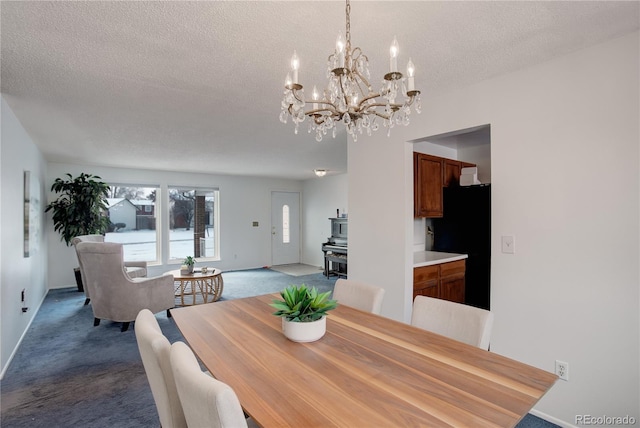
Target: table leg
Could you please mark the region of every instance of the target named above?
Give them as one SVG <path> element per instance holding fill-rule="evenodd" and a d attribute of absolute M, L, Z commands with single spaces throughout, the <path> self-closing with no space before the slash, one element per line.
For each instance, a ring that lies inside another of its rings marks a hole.
<path fill-rule="evenodd" d="M 221 274 L 214 278 L 216 278 L 219 289 L 218 288 L 214 297 L 214 301 L 216 301 L 220 299 L 222 295 L 223 291 L 224 285 L 222 274 Z"/>

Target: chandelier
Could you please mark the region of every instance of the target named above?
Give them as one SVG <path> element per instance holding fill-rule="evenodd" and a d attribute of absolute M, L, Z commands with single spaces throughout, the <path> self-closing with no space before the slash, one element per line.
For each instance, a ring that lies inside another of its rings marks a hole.
<path fill-rule="evenodd" d="M 351 48 L 350 17 L 350 1 L 346 0 L 346 41 L 340 32 L 336 42 L 336 50 L 328 57 L 327 66 L 328 85 L 321 94 L 314 85 L 310 101 L 306 101 L 303 86 L 298 82 L 299 59 L 295 51 L 291 59 L 291 71 L 287 74 L 284 93 L 281 105 L 280 121 L 286 124 L 290 116 L 295 126 L 294 133 L 298 133 L 299 126 L 308 115 L 309 119 L 308 133 L 315 132 L 318 143 L 330 131 L 335 139 L 338 124 L 342 123 L 355 142 L 358 136 L 364 133 L 368 135 L 379 129 L 379 120 L 387 130 L 387 137 L 395 125 L 408 125 L 412 104 L 418 114 L 421 110 L 420 91 L 416 90 L 414 84 L 415 67 L 410 57 L 407 66 L 407 77 L 398 71 L 397 62 L 399 48 L 395 36 L 390 49 L 390 70 L 384 77 L 380 89 L 376 92 L 370 83 L 369 60 L 359 47 Z M 399 97 L 404 98 L 399 103 L 395 100 Z M 313 107 L 305 112 L 308 105 Z"/>

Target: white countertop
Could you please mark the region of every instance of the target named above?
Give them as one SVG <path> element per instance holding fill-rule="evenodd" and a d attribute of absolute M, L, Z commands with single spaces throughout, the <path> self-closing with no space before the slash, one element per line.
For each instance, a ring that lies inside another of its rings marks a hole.
<path fill-rule="evenodd" d="M 420 267 L 450 262 L 454 261 L 461 260 L 468 258 L 468 254 L 448 253 L 444 252 L 428 251 L 415 251 L 414 254 L 414 267 Z"/>

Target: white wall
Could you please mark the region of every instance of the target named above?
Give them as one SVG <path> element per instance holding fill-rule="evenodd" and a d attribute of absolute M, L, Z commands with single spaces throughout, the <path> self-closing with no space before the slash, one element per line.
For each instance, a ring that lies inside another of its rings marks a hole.
<path fill-rule="evenodd" d="M 412 145 L 414 152 L 424 153 L 445 158 L 452 159 L 458 159 L 458 152 L 456 148 L 451 147 L 447 147 L 427 141 L 419 142 Z M 416 121 L 423 119 L 421 116 L 414 116 L 412 120 Z"/>
<path fill-rule="evenodd" d="M 0 365 L 3 375 L 16 348 L 36 313 L 47 291 L 45 280 L 47 273 L 47 250 L 43 219 L 45 215 L 40 215 L 36 225 L 40 231 L 39 236 L 33 243 L 29 258 L 23 255 L 24 198 L 23 189 L 23 171 L 30 171 L 32 190 L 38 189 L 31 195 L 38 198 L 43 208 L 46 168 L 44 159 L 2 96 L 1 102 L 1 144 L 0 155 L 1 163 L 0 234 L 0 338 Z M 26 313 L 22 313 L 21 293 L 24 288 L 26 304 L 29 309 Z"/>
<path fill-rule="evenodd" d="M 220 192 L 221 261 L 206 264 L 225 270 L 249 269 L 271 265 L 271 191 L 302 191 L 302 182 L 297 180 L 271 179 L 260 177 L 251 177 L 182 173 L 146 170 L 138 170 L 50 163 L 46 182 L 48 186 L 57 178 L 69 172 L 74 176 L 82 172 L 98 175 L 107 183 L 150 185 L 160 186 L 162 192 L 169 186 L 218 187 Z M 50 246 L 49 269 L 49 288 L 69 287 L 75 284 L 73 269 L 77 264 L 75 251 L 60 241 L 59 234 L 53 230 L 51 217 L 47 215 L 46 226 Z M 162 265 L 150 267 L 150 274 L 154 275 L 176 268 L 176 265 L 167 265 L 165 260 Z M 168 227 L 167 215 L 163 217 L 163 224 Z M 47 197 L 51 200 L 57 195 L 49 193 Z M 253 221 L 258 221 L 259 227 L 252 227 Z"/>
<path fill-rule="evenodd" d="M 413 247 L 413 146 L 405 142 L 399 131 L 404 131 L 397 127 L 392 130 L 391 138 L 386 138 L 386 129 L 381 129 L 376 133 L 362 140 L 366 144 L 348 142 L 349 229 L 349 261 L 348 268 L 349 278 L 386 288 L 382 309 L 382 315 L 401 320 L 408 320 L 410 316 L 411 288 L 412 272 L 411 268 Z"/>
<path fill-rule="evenodd" d="M 303 186 L 303 216 L 302 220 L 303 230 L 302 234 L 303 240 L 302 263 L 324 268 L 324 258 L 321 249 L 323 243 L 327 242 L 327 238 L 331 236 L 331 224 L 329 218 L 336 217 L 336 210 L 339 209 L 341 213 L 346 209 L 348 214 L 347 198 L 348 194 L 348 177 L 346 173 L 337 175 L 328 175 L 324 177 L 305 180 Z"/>
<path fill-rule="evenodd" d="M 485 124 L 491 124 L 492 238 L 492 283 L 491 306 L 496 316 L 491 350 L 552 372 L 555 358 L 570 363 L 570 381 L 559 381 L 536 407 L 536 411 L 557 422 L 575 423 L 575 415 L 632 416 L 640 420 L 639 363 L 639 282 L 639 198 L 639 36 L 638 32 L 432 99 L 424 95 L 422 116 L 412 116 L 412 124 L 406 128 L 394 128 L 390 139 L 384 130 L 367 139 L 366 144 L 349 144 L 350 278 L 370 281 L 387 288 L 382 314 L 408 322 L 411 302 L 411 250 L 413 241 L 411 151 L 408 141 Z M 500 236 L 515 235 L 516 254 L 500 254 Z M 386 191 L 386 204 L 374 204 L 369 196 L 371 187 Z"/>

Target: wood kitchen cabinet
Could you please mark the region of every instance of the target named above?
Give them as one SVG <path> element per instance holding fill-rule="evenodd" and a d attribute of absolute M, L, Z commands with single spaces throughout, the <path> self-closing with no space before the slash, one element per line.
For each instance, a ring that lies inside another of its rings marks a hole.
<path fill-rule="evenodd" d="M 477 165 L 471 163 L 439 157 L 417 152 L 414 152 L 414 217 L 438 218 L 443 216 L 443 187 L 454 186 L 458 186 L 462 168 L 475 166 Z"/>
<path fill-rule="evenodd" d="M 464 303 L 465 299 L 465 275 L 466 263 L 464 259 L 457 261 L 446 263 L 440 265 L 440 298 L 460 303 Z"/>
<path fill-rule="evenodd" d="M 464 303 L 465 299 L 465 259 L 451 262 L 414 268 L 414 287 L 413 298 L 419 295 L 443 299 L 459 303 Z"/>
<path fill-rule="evenodd" d="M 413 299 L 418 295 L 421 295 L 430 297 L 439 298 L 439 280 L 440 272 L 439 265 L 432 265 L 418 268 L 414 268 L 414 286 Z"/>
<path fill-rule="evenodd" d="M 477 165 L 471 163 L 455 160 L 448 159 L 444 158 L 443 161 L 443 187 L 455 186 L 459 185 L 459 181 L 461 173 L 461 169 L 467 167 L 473 167 Z"/>
<path fill-rule="evenodd" d="M 414 154 L 414 217 L 426 217 L 431 218 L 443 216 L 443 195 L 442 191 L 443 183 L 443 158 L 433 156 L 416 152 Z"/>

